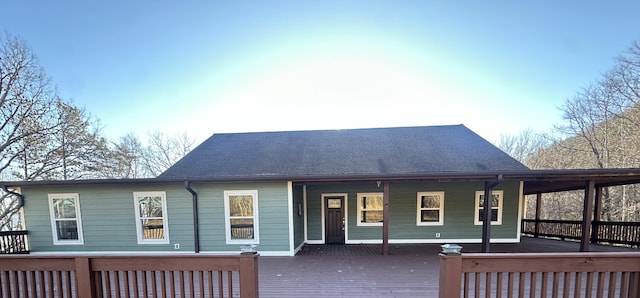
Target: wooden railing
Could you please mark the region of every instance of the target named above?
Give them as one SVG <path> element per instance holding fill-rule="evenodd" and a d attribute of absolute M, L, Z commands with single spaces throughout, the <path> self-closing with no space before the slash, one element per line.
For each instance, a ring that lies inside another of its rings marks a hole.
<path fill-rule="evenodd" d="M 640 247 L 640 222 L 620 222 L 592 221 L 592 231 L 590 239 L 591 243 L 624 245 L 634 247 Z M 548 220 L 522 219 L 522 234 L 529 235 L 535 237 L 543 237 L 558 238 L 564 240 L 568 239 L 573 240 L 580 240 L 582 229 L 582 221 Z"/>
<path fill-rule="evenodd" d="M 9 255 L 0 257 L 0 297 L 129 297 L 258 297 L 258 255 L 206 256 L 193 254 L 187 255 L 144 255 L 132 256 L 25 256 Z"/>
<path fill-rule="evenodd" d="M 27 235 L 28 233 L 25 229 L 20 231 L 4 231 L 0 232 L 0 254 L 24 254 L 29 253 L 28 248 L 28 244 Z"/>
<path fill-rule="evenodd" d="M 610 297 L 633 298 L 640 297 L 640 253 L 523 253 L 483 254 L 476 253 L 457 255 L 440 255 L 439 298 L 463 297 Z"/>

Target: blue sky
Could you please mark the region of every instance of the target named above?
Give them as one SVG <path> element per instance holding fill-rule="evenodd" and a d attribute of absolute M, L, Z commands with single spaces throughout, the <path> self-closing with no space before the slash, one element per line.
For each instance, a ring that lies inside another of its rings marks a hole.
<path fill-rule="evenodd" d="M 141 136 L 156 129 L 170 133 L 186 132 L 199 142 L 214 133 L 231 132 L 463 124 L 489 140 L 496 141 L 501 134 L 515 134 L 527 128 L 542 131 L 561 121 L 560 106 L 580 88 L 599 78 L 632 42 L 640 39 L 640 1 L 517 1 L 162 1 L 14 1 L 0 0 L 0 29 L 25 39 L 37 55 L 62 97 L 70 99 L 102 121 L 106 135 L 113 140 L 131 131 Z"/>

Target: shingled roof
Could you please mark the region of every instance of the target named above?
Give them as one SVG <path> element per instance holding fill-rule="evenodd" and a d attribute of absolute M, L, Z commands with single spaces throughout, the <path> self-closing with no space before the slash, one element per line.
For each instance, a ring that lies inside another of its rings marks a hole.
<path fill-rule="evenodd" d="M 215 134 L 204 142 L 162 174 L 158 178 L 200 178 L 223 179 L 233 178 L 244 179 L 275 177 L 301 178 L 310 177 L 333 177 L 368 176 L 393 177 L 393 175 L 447 173 L 470 173 L 504 171 L 520 171 L 529 169 L 463 125 L 451 125 L 449 126 L 437 126 L 301 131 Z"/>

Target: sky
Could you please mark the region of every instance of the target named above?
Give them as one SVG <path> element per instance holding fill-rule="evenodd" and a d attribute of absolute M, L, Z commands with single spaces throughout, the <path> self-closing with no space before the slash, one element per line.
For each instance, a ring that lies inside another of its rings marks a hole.
<path fill-rule="evenodd" d="M 158 130 L 169 134 L 186 133 L 198 143 L 215 133 L 463 124 L 488 140 L 496 143 L 502 135 L 515 135 L 525 130 L 547 131 L 562 120 L 561 106 L 580 89 L 597 80 L 634 41 L 640 40 L 640 1 L 492 1 L 196 1 L 140 0 L 80 1 L 18 1 L 0 0 L 0 30 L 25 40 L 38 57 L 61 97 L 72 101 L 100 120 L 105 135 L 114 141 L 130 132 L 142 138 L 150 132 Z"/>

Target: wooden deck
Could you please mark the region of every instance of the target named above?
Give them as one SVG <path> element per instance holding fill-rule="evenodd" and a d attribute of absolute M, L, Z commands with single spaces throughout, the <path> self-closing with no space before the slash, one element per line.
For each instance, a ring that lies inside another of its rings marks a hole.
<path fill-rule="evenodd" d="M 381 245 L 307 245 L 294 257 L 259 257 L 259 284 L 261 297 L 438 297 L 439 255 L 440 247 L 436 244 L 426 244 L 422 245 L 389 245 L 389 256 L 381 256 Z M 580 243 L 564 241 L 523 237 L 522 242 L 518 244 L 491 244 L 491 252 L 578 252 Z M 591 252 L 630 251 L 640 252 L 640 250 L 618 247 L 591 245 Z M 481 252 L 480 244 L 462 244 L 463 252 Z"/>

